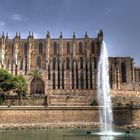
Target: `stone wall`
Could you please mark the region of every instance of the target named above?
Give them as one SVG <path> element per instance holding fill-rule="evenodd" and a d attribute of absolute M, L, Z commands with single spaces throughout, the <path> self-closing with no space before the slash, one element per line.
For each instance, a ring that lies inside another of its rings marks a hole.
<path fill-rule="evenodd" d="M 9 98 L 6 98 L 2 103 L 1 101 L 1 105 L 9 105 L 7 106 L 14 105 L 30 106 L 47 106 L 45 105 L 52 106 L 90 106 L 92 102 L 94 102 L 98 103 L 97 100 L 97 95 L 96 90 L 53 90 L 55 91 L 50 90 L 52 91 L 48 93 L 48 95 L 25 97 L 20 99 L 17 97 L 13 97 L 9 96 Z M 116 90 L 112 90 L 112 102 L 113 106 L 131 106 L 129 105 L 133 104 L 133 106 L 138 107 L 140 106 L 140 92 L 138 91 L 130 91 Z"/>
<path fill-rule="evenodd" d="M 35 106 L 46 106 L 47 104 L 47 97 L 43 96 L 45 97 L 24 97 L 20 99 L 17 97 L 8 97 L 3 100 L 5 101 L 1 101 L 1 105 L 12 106 L 32 106 L 30 105 Z"/>
<path fill-rule="evenodd" d="M 1 107 L 0 110 L 0 124 L 18 124 L 45 123 L 61 123 L 61 122 L 65 123 L 76 122 L 74 123 L 80 122 L 89 123 L 87 122 L 96 123 L 94 124 L 99 123 L 99 112 L 98 107 L 37 107 L 11 107 L 7 108 Z M 139 123 L 140 121 L 140 109 L 120 108 L 114 108 L 113 114 L 114 118 L 114 124 L 121 125 L 125 125 L 135 123 Z"/>
<path fill-rule="evenodd" d="M 132 123 L 135 124 L 140 124 L 140 109 L 137 108 L 133 110 L 132 113 Z"/>
<path fill-rule="evenodd" d="M 96 91 L 94 90 L 53 90 L 55 91 L 51 90 L 48 95 L 48 104 L 51 105 L 59 105 L 59 106 L 63 105 L 66 106 L 64 105 L 68 106 L 66 105 L 73 106 L 89 106 L 96 97 Z"/>
<path fill-rule="evenodd" d="M 133 120 L 132 115 L 132 109 L 131 108 L 123 107 L 116 107 L 115 109 L 114 107 L 113 114 L 113 122 L 114 120 L 113 124 L 122 125 L 128 124 L 132 124 L 132 118 Z"/>
<path fill-rule="evenodd" d="M 140 107 L 140 91 L 133 91 L 129 90 L 131 91 L 121 90 L 112 90 L 112 101 L 113 105 L 118 106 L 118 105 L 121 106 L 127 106 L 132 105 L 136 107 Z"/>
<path fill-rule="evenodd" d="M 21 108 L 23 109 L 16 108 L 0 109 L 0 124 L 2 124 L 9 123 L 7 124 L 14 123 L 44 123 L 51 122 L 49 123 L 62 122 L 98 122 L 99 117 L 98 110 L 96 109 L 93 110 L 91 107 L 85 108 L 66 108 L 54 107 L 52 108 L 42 108 L 44 109 L 38 108 L 39 109 L 35 108 L 36 109 L 30 108 Z"/>

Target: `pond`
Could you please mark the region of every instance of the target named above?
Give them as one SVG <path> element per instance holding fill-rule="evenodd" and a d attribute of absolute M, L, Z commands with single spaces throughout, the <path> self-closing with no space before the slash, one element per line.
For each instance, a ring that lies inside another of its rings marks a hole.
<path fill-rule="evenodd" d="M 113 137 L 111 137 L 99 136 L 95 134 L 96 132 L 96 131 L 85 129 L 44 129 L 42 130 L 14 130 L 0 131 L 0 140 L 140 140 L 140 130 L 132 130 L 130 134 L 126 134 L 120 135 Z M 91 131 L 93 133 L 91 134 L 87 134 L 87 131 Z M 93 134 L 95 135 L 92 135 Z"/>

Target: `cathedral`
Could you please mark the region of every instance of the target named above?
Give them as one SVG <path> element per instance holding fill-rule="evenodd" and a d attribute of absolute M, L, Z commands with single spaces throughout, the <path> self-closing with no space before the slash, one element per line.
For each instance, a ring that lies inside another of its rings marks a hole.
<path fill-rule="evenodd" d="M 16 33 L 14 39 L 9 39 L 7 33 L 5 36 L 4 32 L 0 38 L 0 68 L 4 68 L 8 70 L 15 75 L 21 74 L 25 76 L 28 84 L 29 94 L 43 94 L 48 95 L 52 93 L 61 94 L 65 94 L 68 92 L 73 94 L 87 92 L 88 94 L 91 92 L 96 91 L 97 68 L 100 52 L 101 46 L 103 39 L 103 32 L 104 31 L 100 30 L 95 38 L 89 37 L 86 32 L 84 38 L 77 38 L 74 32 L 72 38 L 63 38 L 62 32 L 58 38 L 51 38 L 49 31 L 46 35 L 46 38 L 40 39 L 34 37 L 33 33 L 29 33 L 27 39 L 21 39 L 20 33 Z M 130 57 L 109 57 L 109 68 L 110 82 L 110 86 L 112 90 L 121 90 L 136 91 L 140 90 L 140 68 L 134 66 L 134 59 Z M 39 69 L 41 73 L 42 77 L 36 81 L 33 79 L 29 78 L 29 73 L 35 69 Z"/>

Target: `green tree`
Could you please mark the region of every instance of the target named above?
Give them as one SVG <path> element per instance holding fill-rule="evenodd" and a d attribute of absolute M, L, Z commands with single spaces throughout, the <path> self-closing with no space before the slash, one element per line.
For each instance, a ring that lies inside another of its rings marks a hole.
<path fill-rule="evenodd" d="M 19 76 L 15 76 L 13 82 L 13 89 L 17 94 L 18 92 L 19 97 L 23 96 L 21 95 L 25 96 L 26 95 L 28 90 L 28 86 L 26 80 L 22 75 L 17 75 Z"/>
<path fill-rule="evenodd" d="M 30 78 L 34 80 L 35 82 L 34 95 L 36 91 L 36 83 L 38 79 L 41 79 L 42 75 L 41 71 L 37 68 L 38 69 L 36 69 L 29 74 Z"/>
<path fill-rule="evenodd" d="M 20 95 L 26 95 L 26 94 L 28 90 L 28 85 L 27 87 L 26 79 L 21 75 L 15 76 L 7 71 L 8 70 L 2 69 L 0 69 L 0 87 L 1 91 L 0 92 L 6 93 L 7 92 L 11 90 L 12 90 L 19 94 Z"/>
<path fill-rule="evenodd" d="M 13 84 L 14 76 L 6 70 L 4 69 L 0 69 L 0 87 L 2 91 L 6 92 L 7 91 L 11 91 L 9 90 L 13 89 Z"/>

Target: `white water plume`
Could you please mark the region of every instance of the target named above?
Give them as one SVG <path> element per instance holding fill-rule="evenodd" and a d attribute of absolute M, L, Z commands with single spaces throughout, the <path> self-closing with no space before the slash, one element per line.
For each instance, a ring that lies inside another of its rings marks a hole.
<path fill-rule="evenodd" d="M 112 127 L 113 118 L 112 115 L 111 96 L 111 93 L 109 81 L 109 69 L 108 56 L 105 42 L 103 40 L 102 42 L 100 56 L 98 64 L 98 68 L 97 81 L 97 90 L 99 106 L 100 116 L 101 129 L 101 133 L 104 133 L 104 135 L 107 135 L 113 132 Z"/>

